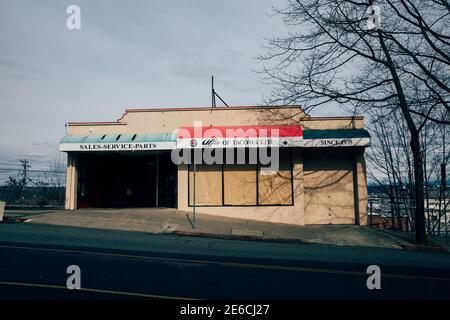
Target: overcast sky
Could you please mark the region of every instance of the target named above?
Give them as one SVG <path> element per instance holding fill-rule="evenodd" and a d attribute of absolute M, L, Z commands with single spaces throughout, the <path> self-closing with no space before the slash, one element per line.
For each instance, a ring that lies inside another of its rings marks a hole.
<path fill-rule="evenodd" d="M 80 0 L 76 1 L 50 0 L 0 0 L 0 168 L 15 166 L 21 158 L 29 159 L 34 169 L 47 168 L 51 159 L 58 156 L 58 141 L 64 134 L 64 123 L 68 121 L 104 121 L 115 120 L 121 116 L 125 108 L 208 106 L 210 102 L 210 75 L 215 74 L 217 92 L 231 105 L 249 105 L 261 103 L 263 96 L 270 89 L 253 70 L 259 68 L 255 56 L 264 52 L 265 38 L 286 33 L 280 17 L 272 16 L 272 6 L 283 4 L 283 0 L 190 0 L 166 1 L 144 0 Z M 70 31 L 66 28 L 67 8 L 71 3 L 81 7 L 81 30 Z M 0 183 L 9 174 L 0 170 Z"/>

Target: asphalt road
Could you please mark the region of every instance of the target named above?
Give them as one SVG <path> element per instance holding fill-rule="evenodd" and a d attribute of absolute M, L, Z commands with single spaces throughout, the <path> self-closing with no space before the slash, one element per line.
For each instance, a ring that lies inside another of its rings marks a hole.
<path fill-rule="evenodd" d="M 0 298 L 7 299 L 267 299 L 450 299 L 450 255 L 400 251 L 393 249 L 381 249 L 231 240 L 165 235 L 153 235 L 143 233 L 75 228 L 29 224 L 0 224 Z M 66 286 L 67 275 L 66 270 L 69 265 L 78 265 L 81 270 L 81 290 L 68 290 Z M 381 290 L 369 290 L 366 285 L 368 265 L 378 265 L 381 270 Z"/>

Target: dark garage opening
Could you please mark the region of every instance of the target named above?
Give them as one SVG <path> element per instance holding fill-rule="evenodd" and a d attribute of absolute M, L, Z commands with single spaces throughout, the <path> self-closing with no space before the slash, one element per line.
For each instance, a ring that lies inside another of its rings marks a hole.
<path fill-rule="evenodd" d="M 177 167 L 171 161 L 170 152 L 154 152 L 137 153 L 133 152 L 125 153 L 95 153 L 79 155 L 78 168 L 78 193 L 77 198 L 78 208 L 122 208 L 145 207 L 177 207 Z"/>

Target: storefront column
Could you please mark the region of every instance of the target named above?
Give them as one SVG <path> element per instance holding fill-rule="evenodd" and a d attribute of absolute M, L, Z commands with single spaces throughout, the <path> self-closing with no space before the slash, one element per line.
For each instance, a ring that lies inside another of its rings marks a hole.
<path fill-rule="evenodd" d="M 367 186 L 366 167 L 364 155 L 364 148 L 359 148 L 355 150 L 354 167 L 353 171 L 354 179 L 354 186 L 355 208 L 355 223 L 359 225 L 367 225 L 368 217 L 367 219 L 368 211 L 368 197 Z"/>
<path fill-rule="evenodd" d="M 188 207 L 188 166 L 185 164 L 180 164 L 182 165 L 178 165 L 178 176 L 177 180 L 178 186 L 178 196 L 177 207 L 179 211 L 190 212 L 192 211 L 192 208 Z"/>
<path fill-rule="evenodd" d="M 155 184 L 155 207 L 159 207 L 159 155 L 156 155 L 156 167 Z"/>
<path fill-rule="evenodd" d="M 76 155 L 72 153 L 68 153 L 67 164 L 66 192 L 66 196 L 65 209 L 68 210 L 77 210 L 77 186 L 78 178 L 76 162 Z"/>
<path fill-rule="evenodd" d="M 301 149 L 292 149 L 292 162 L 293 186 L 294 208 L 293 206 L 295 217 L 295 224 L 300 225 L 305 225 L 305 208 L 304 185 L 304 181 L 303 158 L 303 153 Z"/>

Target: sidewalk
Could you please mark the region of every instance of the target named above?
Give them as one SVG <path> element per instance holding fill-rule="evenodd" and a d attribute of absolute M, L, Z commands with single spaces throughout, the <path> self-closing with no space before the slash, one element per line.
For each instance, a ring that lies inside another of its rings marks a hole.
<path fill-rule="evenodd" d="M 175 209 L 165 208 L 150 208 L 148 209 L 83 209 L 75 211 L 55 211 L 21 212 L 20 217 L 30 219 L 28 223 L 34 223 L 104 229 L 109 229 L 158 233 L 168 233 L 184 235 L 215 237 L 233 239 L 253 239 L 258 240 L 324 244 L 348 246 L 382 247 L 387 248 L 401 249 L 409 243 L 401 237 L 390 234 L 370 228 L 351 225 L 322 225 L 298 226 L 221 217 L 203 214 L 196 214 L 196 220 L 197 226 L 194 230 L 184 211 L 180 212 Z M 6 216 L 19 216 L 16 212 L 6 212 Z M 192 213 L 189 219 L 192 220 Z"/>

